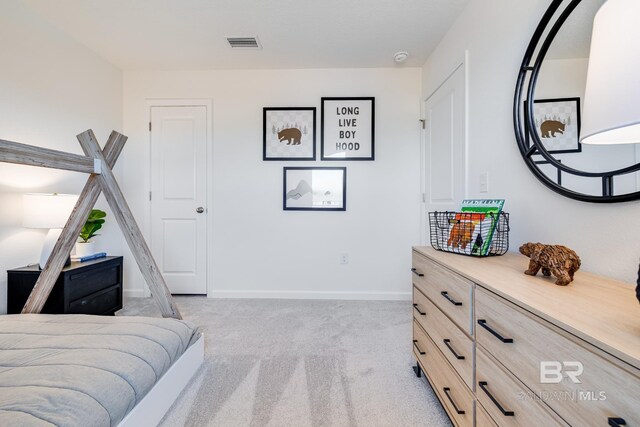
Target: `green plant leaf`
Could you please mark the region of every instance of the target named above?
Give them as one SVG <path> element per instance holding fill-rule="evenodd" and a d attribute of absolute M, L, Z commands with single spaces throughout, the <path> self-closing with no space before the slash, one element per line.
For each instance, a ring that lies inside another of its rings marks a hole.
<path fill-rule="evenodd" d="M 106 213 L 103 210 L 93 209 L 90 213 L 79 235 L 79 237 L 83 242 L 87 242 L 93 237 L 97 235 L 96 232 L 102 228 L 102 226 L 105 222 Z"/>

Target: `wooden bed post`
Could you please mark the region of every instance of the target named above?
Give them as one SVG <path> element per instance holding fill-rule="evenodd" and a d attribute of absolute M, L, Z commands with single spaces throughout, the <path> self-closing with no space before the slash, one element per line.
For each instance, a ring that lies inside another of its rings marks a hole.
<path fill-rule="evenodd" d="M 100 194 L 100 187 L 96 180 L 96 175 L 91 173 L 68 220 L 59 238 L 54 247 L 50 256 L 24 306 L 22 313 L 40 313 L 50 294 L 64 265 L 91 210 L 94 206 Z M 112 132 L 104 150 L 109 165 L 113 166 L 126 142 L 127 138 L 116 132 Z"/>
<path fill-rule="evenodd" d="M 182 318 L 172 299 L 171 294 L 144 238 L 110 168 L 106 167 L 102 171 L 102 175 L 95 175 L 98 182 L 119 224 L 125 238 L 151 291 L 152 295 L 159 307 L 164 317 Z M 88 130 L 77 137 L 85 153 L 89 156 L 100 160 L 106 163 L 99 145 L 92 131 Z"/>
<path fill-rule="evenodd" d="M 172 299 L 171 295 L 120 189 L 111 170 L 124 147 L 127 137 L 113 130 L 103 151 L 100 147 L 92 131 L 89 130 L 77 136 L 87 156 L 82 156 L 8 141 L 0 140 L 0 162 L 12 163 L 82 172 L 90 175 L 72 213 L 23 309 L 22 313 L 40 313 L 60 273 L 85 221 L 103 190 L 144 277 L 148 284 L 163 316 L 181 319 L 180 314 Z"/>

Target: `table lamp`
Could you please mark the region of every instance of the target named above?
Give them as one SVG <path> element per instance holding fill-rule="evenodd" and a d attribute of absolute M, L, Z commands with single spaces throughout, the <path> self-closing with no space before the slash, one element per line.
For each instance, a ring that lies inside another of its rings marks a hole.
<path fill-rule="evenodd" d="M 595 14 L 588 68 L 583 113 L 581 142 L 587 144 L 619 144 L 640 143 L 640 51 L 637 44 L 640 39 L 640 26 L 637 21 L 640 16 L 640 0 L 607 0 Z"/>
<path fill-rule="evenodd" d="M 24 210 L 23 221 L 23 226 L 27 228 L 44 229 L 49 229 L 42 248 L 39 264 L 40 268 L 44 267 L 78 199 L 78 195 L 60 194 L 55 193 L 51 194 L 23 194 L 23 206 Z"/>

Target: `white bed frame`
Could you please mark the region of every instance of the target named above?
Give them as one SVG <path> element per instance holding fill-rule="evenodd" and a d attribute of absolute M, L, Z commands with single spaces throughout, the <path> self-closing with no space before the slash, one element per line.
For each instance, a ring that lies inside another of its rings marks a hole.
<path fill-rule="evenodd" d="M 118 427 L 156 427 L 172 405 L 197 372 L 204 360 L 204 339 L 202 335 L 195 343 L 191 345 L 158 381 L 148 393 L 125 417 L 118 425 Z"/>

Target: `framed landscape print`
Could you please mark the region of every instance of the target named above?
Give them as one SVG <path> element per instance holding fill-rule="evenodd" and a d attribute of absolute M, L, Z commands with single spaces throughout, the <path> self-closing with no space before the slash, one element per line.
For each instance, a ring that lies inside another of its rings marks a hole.
<path fill-rule="evenodd" d="M 346 211 L 346 167 L 283 167 L 283 210 L 314 211 Z"/>
<path fill-rule="evenodd" d="M 375 126 L 375 97 L 323 97 L 321 109 L 321 160 L 375 160 L 374 146 Z"/>
<path fill-rule="evenodd" d="M 534 100 L 533 113 L 535 126 L 543 145 L 549 153 L 573 153 L 582 151 L 582 147 L 579 141 L 580 131 L 580 98 L 559 98 L 557 99 L 546 99 Z"/>
<path fill-rule="evenodd" d="M 263 112 L 263 160 L 316 160 L 316 134 L 315 130 L 316 116 L 316 107 L 264 107 Z"/>

